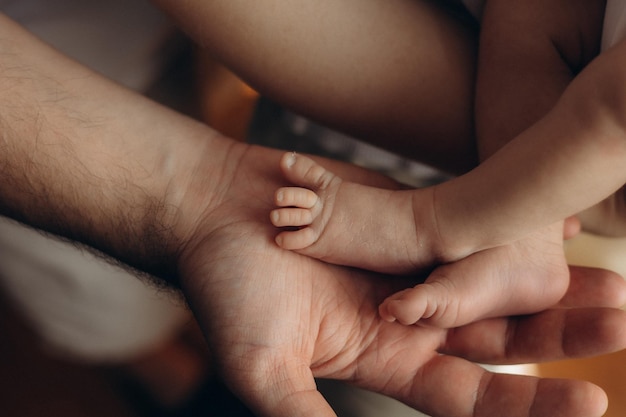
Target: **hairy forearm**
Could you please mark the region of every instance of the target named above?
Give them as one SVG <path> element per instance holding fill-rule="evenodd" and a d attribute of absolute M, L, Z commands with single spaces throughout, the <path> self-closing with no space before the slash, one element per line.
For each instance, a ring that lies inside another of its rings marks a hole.
<path fill-rule="evenodd" d="M 184 217 L 182 203 L 200 154 L 213 155 L 220 160 L 221 142 L 210 137 L 213 133 L 198 123 L 188 120 L 112 83 L 60 55 L 4 17 L 0 16 L 0 175 L 0 213 L 33 226 L 92 246 L 137 268 L 170 280 L 176 279 L 176 257 L 189 220 Z M 211 181 L 205 178 L 208 196 Z"/>

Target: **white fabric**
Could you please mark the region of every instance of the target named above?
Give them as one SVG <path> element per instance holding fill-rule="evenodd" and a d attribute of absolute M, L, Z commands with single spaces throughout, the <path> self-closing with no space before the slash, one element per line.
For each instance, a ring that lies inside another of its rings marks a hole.
<path fill-rule="evenodd" d="M 626 253 L 626 238 L 618 238 L 599 236 L 586 233 L 582 233 L 575 238 L 566 242 L 565 246 L 568 262 L 575 265 L 604 268 L 615 272 L 626 278 L 626 259 L 623 254 Z"/>
<path fill-rule="evenodd" d="M 626 1 L 622 0 L 608 0 L 606 7 L 602 43 L 602 50 L 606 50 L 620 41 L 626 39 Z"/>
<path fill-rule="evenodd" d="M 160 292 L 126 272 L 66 243 L 44 237 L 40 233 L 4 219 L 0 219 L 0 286 L 19 303 L 19 307 L 54 351 L 62 355 L 76 359 L 99 362 L 120 362 L 139 355 L 170 337 L 183 321 L 189 317 L 184 308 L 171 299 L 168 293 Z"/>
<path fill-rule="evenodd" d="M 124 85 L 139 90 L 145 89 L 154 78 L 164 58 L 160 48 L 162 42 L 172 30 L 172 26 L 165 16 L 146 0 L 0 0 L 0 10 L 41 38 L 87 66 L 98 71 Z"/>
<path fill-rule="evenodd" d="M 170 338 L 183 320 L 188 320 L 189 314 L 181 303 L 145 284 L 132 275 L 70 245 L 50 238 L 0 217 L 0 284 L 9 295 L 13 297 L 41 336 L 55 351 L 77 359 L 98 362 L 125 361 Z M 158 48 L 172 29 L 166 18 L 145 0 L 0 0 L 0 10 L 52 45 L 86 65 L 129 87 L 142 90 L 153 82 L 165 58 Z"/>

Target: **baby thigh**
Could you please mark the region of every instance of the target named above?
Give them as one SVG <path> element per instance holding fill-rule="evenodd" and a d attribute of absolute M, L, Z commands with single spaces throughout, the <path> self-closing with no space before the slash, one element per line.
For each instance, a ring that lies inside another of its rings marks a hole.
<path fill-rule="evenodd" d="M 187 8 L 175 7 L 177 2 L 160 0 L 180 21 L 186 22 L 191 35 L 208 47 L 215 56 L 264 95 L 308 117 L 367 141 L 450 170 L 463 171 L 476 163 L 472 124 L 473 88 L 477 33 L 468 22 L 446 9 L 444 1 L 403 0 L 320 0 L 313 2 L 285 2 L 281 0 L 266 0 L 255 2 L 194 2 Z M 247 23 L 243 25 L 224 25 L 225 21 Z M 254 36 L 250 36 L 249 27 L 254 27 Z"/>

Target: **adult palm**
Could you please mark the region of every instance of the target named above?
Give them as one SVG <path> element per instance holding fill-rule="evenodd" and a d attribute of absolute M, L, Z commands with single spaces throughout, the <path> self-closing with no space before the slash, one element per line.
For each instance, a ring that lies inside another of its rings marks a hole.
<path fill-rule="evenodd" d="M 409 284 L 404 279 L 378 276 L 358 270 L 334 266 L 277 248 L 273 240 L 276 231 L 268 221 L 273 191 L 284 183 L 277 167 L 282 152 L 233 143 L 219 178 L 209 179 L 220 186 L 202 209 L 203 221 L 195 224 L 192 238 L 182 254 L 180 268 L 183 289 L 206 335 L 222 376 L 233 390 L 259 415 L 276 417 L 297 416 L 329 417 L 336 415 L 317 390 L 314 377 L 341 379 L 362 387 L 391 396 L 434 416 L 458 417 L 506 415 L 511 416 L 600 416 L 607 402 L 601 390 L 587 383 L 492 374 L 466 359 L 498 363 L 539 360 L 612 351 L 626 346 L 626 318 L 620 310 L 603 308 L 555 310 L 528 317 L 488 320 L 452 330 L 421 326 L 406 326 L 382 321 L 377 313 L 378 304 L 389 294 Z M 613 306 L 623 301 L 624 284 L 608 272 L 577 269 L 572 276 L 571 301 L 583 299 L 586 306 Z M 331 167 L 345 178 L 380 186 L 390 182 L 344 164 Z M 593 296 L 583 298 L 576 295 L 587 290 L 590 278 L 595 278 Z"/>

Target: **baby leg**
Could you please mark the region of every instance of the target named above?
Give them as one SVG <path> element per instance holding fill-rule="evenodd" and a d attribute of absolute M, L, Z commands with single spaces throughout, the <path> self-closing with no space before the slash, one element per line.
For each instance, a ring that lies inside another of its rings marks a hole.
<path fill-rule="evenodd" d="M 281 160 L 281 168 L 286 178 L 298 187 L 282 187 L 275 193 L 275 204 L 279 207 L 271 212 L 270 217 L 273 225 L 287 228 L 276 236 L 278 246 L 332 263 L 389 273 L 406 273 L 413 272 L 433 262 L 432 243 L 425 227 L 421 231 L 416 220 L 430 216 L 429 208 L 432 204 L 429 191 L 421 190 L 394 191 L 365 186 L 343 180 L 308 157 L 288 152 Z"/>

